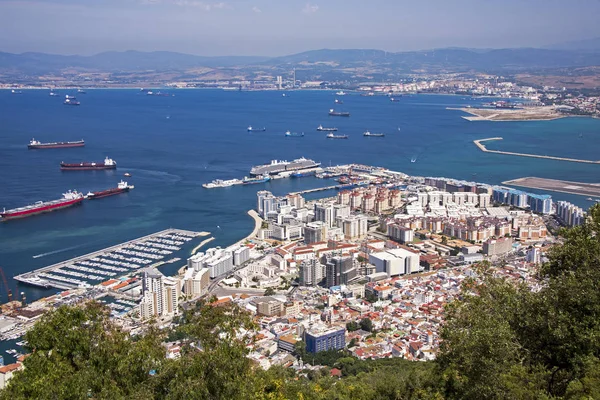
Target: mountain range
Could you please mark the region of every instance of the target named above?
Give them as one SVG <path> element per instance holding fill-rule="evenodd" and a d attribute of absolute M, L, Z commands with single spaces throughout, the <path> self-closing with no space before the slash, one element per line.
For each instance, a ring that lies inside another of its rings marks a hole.
<path fill-rule="evenodd" d="M 457 48 L 448 48 L 423 51 L 393 52 L 371 49 L 327 49 L 315 50 L 279 57 L 224 56 L 210 57 L 165 51 L 145 52 L 135 51 L 115 52 L 105 52 L 90 56 L 70 55 L 60 55 L 30 52 L 19 54 L 0 52 L 0 74 L 13 76 L 17 74 L 24 75 L 54 74 L 69 70 L 93 71 L 98 72 L 185 71 L 200 67 L 213 68 L 251 67 L 288 69 L 292 67 L 311 68 L 315 70 L 337 68 L 381 68 L 407 73 L 415 71 L 443 71 L 454 72 L 469 71 L 498 72 L 506 71 L 513 72 L 536 69 L 586 67 L 600 65 L 600 38 L 583 41 L 572 42 L 540 48 L 479 49 Z"/>

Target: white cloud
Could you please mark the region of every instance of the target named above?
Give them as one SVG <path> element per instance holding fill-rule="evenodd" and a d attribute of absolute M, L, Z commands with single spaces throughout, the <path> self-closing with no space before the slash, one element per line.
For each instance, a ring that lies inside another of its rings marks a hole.
<path fill-rule="evenodd" d="M 252 9 L 253 12 L 258 13 L 262 13 L 262 10 L 256 6 L 255 5 Z"/>
<path fill-rule="evenodd" d="M 303 13 L 307 14 L 311 14 L 315 13 L 319 10 L 319 6 L 318 5 L 314 5 L 310 3 L 306 3 L 305 7 L 302 10 Z"/>

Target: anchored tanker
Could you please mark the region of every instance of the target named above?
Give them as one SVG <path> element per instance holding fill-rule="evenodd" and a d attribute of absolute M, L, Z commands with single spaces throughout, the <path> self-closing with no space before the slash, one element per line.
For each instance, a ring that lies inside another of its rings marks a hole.
<path fill-rule="evenodd" d="M 26 217 L 42 213 L 49 212 L 76 205 L 80 204 L 84 198 L 82 194 L 76 191 L 69 191 L 63 194 L 64 198 L 45 202 L 39 201 L 34 204 L 23 207 L 8 210 L 4 209 L 0 214 L 3 220 L 13 219 Z"/>
<path fill-rule="evenodd" d="M 127 192 L 135 187 L 132 185 L 128 185 L 128 183 L 122 180 L 121 180 L 116 188 L 113 188 L 101 191 L 88 193 L 86 196 L 89 199 L 97 199 L 118 194 L 122 193 Z"/>
<path fill-rule="evenodd" d="M 112 169 L 116 169 L 116 162 L 112 159 L 106 157 L 103 163 L 90 162 L 74 163 L 69 163 L 61 162 L 60 165 L 61 170 L 97 170 Z"/>
<path fill-rule="evenodd" d="M 43 143 L 34 139 L 32 139 L 28 145 L 28 149 L 43 149 L 60 148 L 81 147 L 85 145 L 84 140 L 69 142 L 57 142 Z"/>
<path fill-rule="evenodd" d="M 348 112 L 340 112 L 333 110 L 335 109 L 330 109 L 329 114 L 329 116 L 336 116 L 349 117 L 350 115 L 350 113 Z"/>
<path fill-rule="evenodd" d="M 258 176 L 266 174 L 275 174 L 287 171 L 291 171 L 294 172 L 317 167 L 321 164 L 310 159 L 302 158 L 297 159 L 290 162 L 288 161 L 284 161 L 272 160 L 270 164 L 266 164 L 253 167 L 249 173 L 253 176 Z"/>

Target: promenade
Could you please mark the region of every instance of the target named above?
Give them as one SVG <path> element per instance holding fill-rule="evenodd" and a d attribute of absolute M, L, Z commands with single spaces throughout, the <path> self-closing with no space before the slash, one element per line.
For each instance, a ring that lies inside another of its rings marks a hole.
<path fill-rule="evenodd" d="M 474 140 L 473 143 L 483 152 L 515 156 L 536 158 L 543 159 L 548 159 L 560 161 L 575 162 L 581 163 L 596 164 L 600 164 L 600 161 L 587 160 L 581 159 L 570 158 L 542 155 L 538 155 L 525 153 L 511 152 L 495 150 L 491 150 L 487 149 L 483 142 L 497 140 L 503 140 L 503 137 L 494 137 L 490 138 Z"/>

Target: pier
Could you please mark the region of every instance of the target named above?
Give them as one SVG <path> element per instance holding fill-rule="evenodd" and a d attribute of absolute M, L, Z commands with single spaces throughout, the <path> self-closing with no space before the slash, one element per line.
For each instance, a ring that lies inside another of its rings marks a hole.
<path fill-rule="evenodd" d="M 500 140 L 504 139 L 501 137 L 495 137 L 491 138 L 475 140 L 472 142 L 483 152 L 507 155 L 526 157 L 545 159 L 549 159 L 553 160 L 562 161 L 583 163 L 594 164 L 600 164 L 600 161 L 587 160 L 561 157 L 542 155 L 529 154 L 525 153 L 511 152 L 495 150 L 491 150 L 487 149 L 483 142 L 489 141 Z"/>
<path fill-rule="evenodd" d="M 162 260 L 176 251 L 180 250 L 182 245 L 196 237 L 209 235 L 209 232 L 196 232 L 171 228 L 81 256 L 64 261 L 29 272 L 15 276 L 14 279 L 20 282 L 47 288 L 70 289 L 78 287 L 91 287 L 110 279 L 119 279 L 125 276 L 129 276 L 150 265 L 164 264 Z"/>
<path fill-rule="evenodd" d="M 523 187 L 553 191 L 578 195 L 600 197 L 600 184 L 586 183 L 549 179 L 534 177 L 525 177 L 503 182 L 503 184 Z"/>

